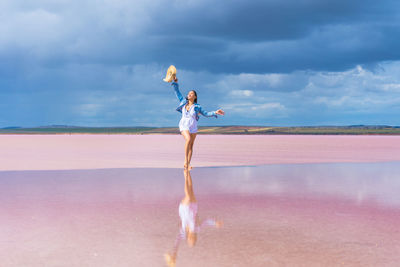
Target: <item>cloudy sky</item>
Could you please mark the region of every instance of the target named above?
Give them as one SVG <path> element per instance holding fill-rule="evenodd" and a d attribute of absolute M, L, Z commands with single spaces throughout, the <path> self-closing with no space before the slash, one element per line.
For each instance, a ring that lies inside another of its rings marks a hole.
<path fill-rule="evenodd" d="M 227 116 L 220 118 L 201 118 L 200 125 L 268 125 L 279 126 L 302 125 L 338 125 L 373 124 L 400 125 L 400 4 L 399 0 L 240 0 L 222 1 L 200 0 L 30 0 L 1 0 L 0 8 L 0 127 L 15 126 L 36 126 L 57 124 L 87 126 L 177 126 L 180 116 L 175 110 L 177 103 L 171 86 L 161 80 L 170 64 L 177 66 L 181 89 L 184 94 L 194 88 L 198 93 L 199 103 L 207 110 L 224 109 Z"/>

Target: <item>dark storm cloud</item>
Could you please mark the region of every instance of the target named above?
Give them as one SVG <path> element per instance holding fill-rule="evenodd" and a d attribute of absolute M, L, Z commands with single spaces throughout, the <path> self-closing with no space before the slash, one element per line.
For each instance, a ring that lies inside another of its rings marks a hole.
<path fill-rule="evenodd" d="M 250 41 L 283 40 L 300 38 L 312 31 L 316 27 L 327 24 L 338 23 L 346 23 L 365 20 L 369 22 L 368 12 L 378 16 L 372 20 L 380 19 L 383 13 L 387 16 L 387 12 L 393 12 L 392 8 L 371 0 L 365 1 L 328 0 L 324 1 L 256 1 L 199 1 L 193 4 L 181 2 L 174 5 L 170 8 L 156 10 L 150 29 L 157 34 L 175 34 L 189 36 L 203 36 L 220 38 L 225 40 Z"/>
<path fill-rule="evenodd" d="M 23 56 L 25 60 L 39 61 L 48 65 L 70 63 L 93 64 L 138 64 L 159 63 L 165 65 L 173 63 L 189 70 L 207 70 L 219 73 L 243 73 L 289 72 L 297 70 L 344 70 L 360 64 L 371 64 L 385 60 L 398 60 L 400 56 L 399 50 L 400 2 L 392 0 L 376 1 L 347 0 L 259 1 L 167 1 L 162 0 L 153 2 L 139 1 L 132 3 L 121 1 L 108 2 L 84 1 L 80 5 L 61 2 L 57 5 L 48 1 L 40 1 L 36 4 L 19 5 L 10 10 L 11 17 L 4 27 L 10 28 L 5 48 L 0 49 L 0 54 L 15 51 Z M 17 33 L 24 29 L 29 34 Z"/>
<path fill-rule="evenodd" d="M 400 58 L 400 51 L 396 48 L 400 46 L 399 15 L 399 3 L 394 1 L 258 1 L 246 2 L 242 1 L 220 2 L 204 1 L 200 4 L 186 5 L 175 5 L 167 11 L 161 10 L 157 13 L 148 29 L 151 33 L 162 36 L 157 49 L 160 55 L 159 59 L 164 62 L 176 61 L 180 65 L 193 70 L 209 69 L 215 72 L 234 73 L 248 72 L 249 73 L 288 72 L 307 69 L 316 70 L 344 70 L 359 64 L 369 64 L 385 60 L 396 60 Z M 174 43 L 179 41 L 183 48 L 190 41 L 190 50 L 180 50 Z M 210 45 L 208 50 L 200 40 L 202 38 L 207 38 Z"/>

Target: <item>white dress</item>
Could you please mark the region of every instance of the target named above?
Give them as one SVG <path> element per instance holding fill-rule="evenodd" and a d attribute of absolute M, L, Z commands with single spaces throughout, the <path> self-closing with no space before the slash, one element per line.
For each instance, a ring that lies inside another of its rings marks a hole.
<path fill-rule="evenodd" d="M 188 232 L 195 233 L 199 233 L 201 229 L 205 226 L 216 226 L 217 221 L 214 219 L 210 218 L 204 221 L 199 225 L 197 221 L 198 206 L 197 202 L 192 202 L 188 204 L 186 204 L 180 203 L 179 208 L 179 216 L 181 220 L 181 226 L 180 231 L 178 237 L 178 243 L 180 239 L 185 239 L 186 237 L 186 230 L 187 228 Z"/>
<path fill-rule="evenodd" d="M 196 113 L 194 107 L 196 106 L 193 104 L 189 109 L 187 112 L 186 107 L 185 105 L 182 109 L 182 117 L 179 123 L 179 127 L 180 131 L 188 130 L 190 134 L 191 133 L 197 133 L 197 126 Z"/>
<path fill-rule="evenodd" d="M 198 210 L 198 207 L 197 202 L 192 202 L 188 204 L 184 204 L 180 203 L 179 208 L 179 214 L 181 221 L 181 233 L 184 234 L 186 230 L 186 226 L 190 232 L 198 232 L 199 229 L 196 229 L 196 218 Z"/>

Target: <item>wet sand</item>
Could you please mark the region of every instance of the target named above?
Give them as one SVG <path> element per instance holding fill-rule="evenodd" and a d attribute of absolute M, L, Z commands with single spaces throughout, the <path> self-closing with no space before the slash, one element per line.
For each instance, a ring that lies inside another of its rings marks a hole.
<path fill-rule="evenodd" d="M 182 137 L 178 135 L 0 135 L 0 170 L 55 170 L 146 167 L 153 168 L 181 168 L 183 164 L 183 152 L 184 142 Z M 225 166 L 237 166 L 292 163 L 363 162 L 400 161 L 400 136 L 308 136 L 300 135 L 276 136 L 199 135 L 196 140 L 192 164 L 196 167 Z"/>
<path fill-rule="evenodd" d="M 375 163 L 280 164 L 254 167 L 197 168 L 191 172 L 194 193 L 197 199 L 199 220 L 213 218 L 224 221 L 223 228 L 203 227 L 198 235 L 197 245 L 190 249 L 184 240 L 178 245 L 176 257 L 176 266 L 397 266 L 400 261 L 400 194 L 400 162 Z M 170 168 L 128 169 L 33 171 L 0 171 L 0 250 L 1 266 L 165 266 L 164 254 L 173 250 L 179 229 L 178 206 L 184 195 L 184 176 L 182 170 Z"/>

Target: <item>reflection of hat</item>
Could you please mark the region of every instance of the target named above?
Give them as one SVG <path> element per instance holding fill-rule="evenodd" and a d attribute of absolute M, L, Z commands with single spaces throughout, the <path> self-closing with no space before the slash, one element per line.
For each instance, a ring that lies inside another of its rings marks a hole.
<path fill-rule="evenodd" d="M 166 76 L 163 80 L 166 82 L 172 82 L 176 76 L 176 74 L 177 70 L 176 70 L 175 66 L 171 65 L 168 69 L 166 75 Z"/>

